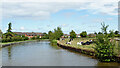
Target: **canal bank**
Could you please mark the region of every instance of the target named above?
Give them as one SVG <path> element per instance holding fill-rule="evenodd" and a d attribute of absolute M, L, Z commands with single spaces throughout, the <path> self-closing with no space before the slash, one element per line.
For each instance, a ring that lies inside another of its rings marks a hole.
<path fill-rule="evenodd" d="M 2 48 L 2 65 L 5 66 L 119 66 L 120 64 L 118 63 L 106 63 L 100 62 L 97 60 L 88 56 L 89 55 L 86 55 L 72 51 L 65 49 L 64 49 L 60 47 L 56 44 L 49 42 L 51 41 L 46 41 L 42 40 L 42 41 L 33 42 L 27 43 L 17 44 L 10 46 L 9 46 Z"/>
<path fill-rule="evenodd" d="M 63 45 L 63 44 L 58 41 L 57 40 L 57 45 L 62 48 L 65 49 L 71 50 L 77 52 L 87 55 L 94 57 L 95 57 L 95 52 L 90 50 L 84 49 L 80 49 L 79 47 L 79 49 L 74 47 L 68 46 Z M 114 57 L 116 61 L 116 62 L 120 63 L 120 57 L 116 56 Z"/>
<path fill-rule="evenodd" d="M 4 47 L 17 44 L 25 43 L 34 42 L 42 40 L 49 40 L 47 39 L 41 39 L 39 40 L 32 40 L 20 41 L 12 42 L 4 43 L 0 43 L 0 46 L 3 47 Z"/>

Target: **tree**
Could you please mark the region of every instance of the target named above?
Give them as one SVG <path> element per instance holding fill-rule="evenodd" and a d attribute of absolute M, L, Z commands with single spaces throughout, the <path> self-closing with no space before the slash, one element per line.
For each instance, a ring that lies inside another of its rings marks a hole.
<path fill-rule="evenodd" d="M 44 37 L 43 35 L 42 39 L 48 39 L 49 37 L 47 33 L 43 33 Z"/>
<path fill-rule="evenodd" d="M 115 44 L 113 39 L 109 40 L 109 39 L 108 35 L 106 31 L 107 31 L 108 26 L 106 26 L 104 25 L 106 24 L 102 25 L 102 30 L 104 34 L 98 34 L 96 38 L 96 42 L 94 43 L 96 43 L 95 48 L 94 46 L 96 56 L 100 61 L 105 62 L 115 61 L 114 56 L 115 56 L 114 52 L 113 48 L 114 49 Z M 111 34 L 113 34 L 113 31 L 111 31 Z"/>
<path fill-rule="evenodd" d="M 86 31 L 82 31 L 84 32 L 80 33 L 80 36 L 83 37 L 87 37 L 87 32 Z"/>
<path fill-rule="evenodd" d="M 60 27 L 57 27 L 57 29 L 54 29 L 54 32 L 50 31 L 48 33 L 49 39 L 52 40 L 59 40 L 62 35 L 63 37 L 63 33 Z"/>
<path fill-rule="evenodd" d="M 120 31 L 115 31 L 116 36 L 119 32 Z"/>
<path fill-rule="evenodd" d="M 34 35 L 31 39 L 34 40 L 36 39 Z"/>
<path fill-rule="evenodd" d="M 97 35 L 97 32 L 93 33 L 96 35 Z"/>
<path fill-rule="evenodd" d="M 102 34 L 102 32 L 98 32 L 98 34 Z"/>
<path fill-rule="evenodd" d="M 1 30 L 0 31 L 0 37 L 2 37 L 2 33 L 3 34 Z"/>
<path fill-rule="evenodd" d="M 8 28 L 7 32 L 11 32 L 12 28 L 11 29 L 12 26 L 11 21 L 8 25 Z"/>
<path fill-rule="evenodd" d="M 115 35 L 113 31 L 113 30 L 108 31 L 110 32 L 109 35 L 109 37 L 114 37 Z"/>
<path fill-rule="evenodd" d="M 40 39 L 40 37 L 41 36 L 37 35 L 36 39 Z"/>
<path fill-rule="evenodd" d="M 76 38 L 76 34 L 75 31 L 72 30 L 70 33 L 70 38 Z"/>
<path fill-rule="evenodd" d="M 54 29 L 55 39 L 58 40 L 59 40 L 62 35 L 63 37 L 63 33 L 60 27 L 57 27 L 57 29 Z"/>
<path fill-rule="evenodd" d="M 103 34 L 107 34 L 107 27 L 108 29 L 109 25 L 106 26 L 104 22 L 102 24 L 101 22 L 102 28 L 101 27 Z"/>

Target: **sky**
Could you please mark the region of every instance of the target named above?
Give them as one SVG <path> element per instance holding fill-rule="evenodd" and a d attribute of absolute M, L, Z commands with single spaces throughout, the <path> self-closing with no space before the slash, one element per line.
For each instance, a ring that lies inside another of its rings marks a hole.
<path fill-rule="evenodd" d="M 108 2 L 104 0 L 99 1 L 99 0 L 88 2 L 90 1 L 85 0 L 84 2 L 79 0 L 75 0 L 75 2 L 74 2 L 71 0 L 64 1 L 62 0 L 60 2 L 53 0 L 50 1 L 52 2 L 48 2 L 51 0 L 45 0 L 44 2 L 36 0 L 20 0 L 22 1 L 14 0 L 2 0 L 2 2 L 0 5 L 1 19 L 1 26 L 0 26 L 3 32 L 7 32 L 6 31 L 8 27 L 8 23 L 11 22 L 12 24 L 12 31 L 15 32 L 47 32 L 51 30 L 52 32 L 55 28 L 60 27 L 61 27 L 63 32 L 67 34 L 69 34 L 70 31 L 73 30 L 78 34 L 82 32 L 83 31 L 87 31 L 88 33 L 92 33 L 101 31 L 101 23 L 103 23 L 103 22 L 107 25 L 109 25 L 108 31 L 111 30 L 118 30 L 118 4 L 117 0 L 113 1 L 112 0 L 108 0 Z"/>

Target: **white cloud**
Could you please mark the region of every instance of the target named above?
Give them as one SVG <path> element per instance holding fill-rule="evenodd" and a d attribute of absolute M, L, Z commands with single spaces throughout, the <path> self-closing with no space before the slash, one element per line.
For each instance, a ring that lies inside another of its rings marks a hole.
<path fill-rule="evenodd" d="M 20 27 L 20 30 L 25 30 L 25 28 L 24 27 Z"/>
<path fill-rule="evenodd" d="M 118 2 L 118 0 L 0 0 L 3 2 L 93 2 L 97 1 L 102 2 L 100 1 L 105 2 Z"/>
<path fill-rule="evenodd" d="M 36 19 L 40 19 L 44 20 L 45 19 L 49 19 L 51 14 L 54 13 L 55 13 L 61 10 L 68 9 L 72 9 L 77 11 L 84 10 L 82 9 L 87 10 L 91 13 L 95 14 L 99 13 L 104 14 L 102 13 L 110 15 L 116 15 L 118 14 L 116 9 L 118 8 L 118 3 L 116 2 L 111 2 L 111 0 L 108 1 L 110 2 L 103 2 L 106 0 L 98 1 L 100 0 L 90 2 L 87 0 L 84 2 L 80 2 L 77 0 L 79 2 L 54 2 L 55 1 L 53 0 L 53 2 L 35 2 L 36 1 L 34 0 L 29 0 L 29 1 L 27 0 L 24 1 L 22 0 L 24 2 L 16 2 L 18 0 L 10 0 L 15 2 L 10 2 L 9 1 L 9 0 L 4 0 L 2 4 L 3 13 L 3 17 L 6 18 L 21 18 Z M 33 2 L 29 2 L 31 1 L 35 1 Z M 47 1 L 49 0 L 45 0 Z"/>

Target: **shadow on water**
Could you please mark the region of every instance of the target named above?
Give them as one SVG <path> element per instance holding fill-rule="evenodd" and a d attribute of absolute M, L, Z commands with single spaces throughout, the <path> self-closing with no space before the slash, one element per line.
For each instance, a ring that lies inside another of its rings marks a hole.
<path fill-rule="evenodd" d="M 57 43 L 53 43 L 51 42 L 49 43 L 51 47 L 58 50 L 59 49 L 61 48 L 57 46 Z"/>
<path fill-rule="evenodd" d="M 10 60 L 11 58 L 11 54 L 12 46 L 10 46 L 6 49 L 8 49 L 8 56 Z"/>

